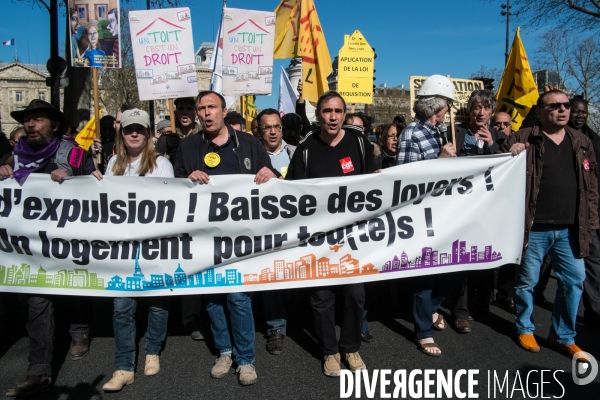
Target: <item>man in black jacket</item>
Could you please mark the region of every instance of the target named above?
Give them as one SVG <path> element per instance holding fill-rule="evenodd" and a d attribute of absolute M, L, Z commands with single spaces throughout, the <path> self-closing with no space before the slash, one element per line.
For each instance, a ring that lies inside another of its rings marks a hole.
<path fill-rule="evenodd" d="M 598 230 L 593 230 L 590 244 L 589 255 L 585 259 L 586 278 L 584 282 L 583 292 L 584 314 L 584 321 L 589 325 L 600 329 L 600 242 Z M 587 101 L 580 97 L 576 97 L 570 100 L 571 107 L 570 119 L 568 125 L 584 134 L 591 140 L 596 155 L 600 154 L 600 136 L 587 125 L 588 116 L 589 114 Z M 600 187 L 600 176 L 597 177 Z M 599 216 L 600 214 L 600 205 L 599 207 Z"/>
<path fill-rule="evenodd" d="M 269 156 L 261 142 L 252 135 L 236 131 L 224 122 L 227 113 L 226 102 L 222 95 L 212 91 L 204 91 L 199 93 L 195 103 L 198 116 L 204 129 L 183 139 L 178 150 L 174 169 L 176 177 L 181 177 L 207 184 L 211 175 L 246 174 L 254 174 L 256 184 L 261 184 L 280 175 L 272 168 Z M 211 371 L 212 378 L 222 378 L 228 375 L 232 362 L 232 354 L 235 348 L 239 384 L 250 385 L 257 383 L 257 377 L 253 364 L 255 360 L 254 338 L 255 340 L 254 322 L 250 297 L 245 293 L 229 293 L 227 294 L 206 295 L 207 310 L 212 322 L 212 331 L 216 348 L 221 352 Z M 229 322 L 225 312 L 227 308 L 229 312 Z"/>
<path fill-rule="evenodd" d="M 339 177 L 371 173 L 376 171 L 372 148 L 367 138 L 359 132 L 343 127 L 346 114 L 346 105 L 342 97 L 336 92 L 327 92 L 318 99 L 316 110 L 316 115 L 321 129 L 309 133 L 298 145 L 290 163 L 286 177 L 287 180 L 333 177 Z M 331 287 L 320 287 L 312 289 L 310 301 L 314 314 L 316 334 L 325 357 L 323 371 L 326 376 L 340 377 L 341 351 L 351 371 L 367 369 L 358 352 L 361 344 L 361 332 L 365 295 L 363 283 L 340 286 L 344 296 L 344 303 L 339 343 L 336 338 L 335 323 L 335 296 Z"/>

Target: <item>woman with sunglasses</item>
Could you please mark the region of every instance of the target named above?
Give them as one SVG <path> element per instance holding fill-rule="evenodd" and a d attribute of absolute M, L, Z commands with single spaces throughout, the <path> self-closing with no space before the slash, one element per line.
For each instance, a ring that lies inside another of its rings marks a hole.
<path fill-rule="evenodd" d="M 151 137 L 150 124 L 150 117 L 144 110 L 133 109 L 122 112 L 120 129 L 116 136 L 115 149 L 115 154 L 108 163 L 105 176 L 135 176 L 173 178 L 174 174 L 171 163 L 164 157 L 156 155 Z M 113 323 L 115 342 L 115 370 L 111 380 L 103 386 L 103 391 L 120 391 L 125 385 L 133 384 L 136 364 L 136 329 L 135 316 L 137 301 L 132 298 L 121 297 L 114 299 Z M 149 302 L 148 328 L 145 335 L 145 349 L 146 353 L 144 375 L 155 375 L 160 371 L 159 354 L 166 337 L 168 317 L 168 299 L 164 297 L 148 298 Z"/>
<path fill-rule="evenodd" d="M 378 169 L 384 169 L 396 165 L 396 154 L 399 135 L 406 126 L 406 123 L 400 124 L 390 124 L 384 126 L 378 138 L 378 142 L 382 152 L 374 158 Z"/>

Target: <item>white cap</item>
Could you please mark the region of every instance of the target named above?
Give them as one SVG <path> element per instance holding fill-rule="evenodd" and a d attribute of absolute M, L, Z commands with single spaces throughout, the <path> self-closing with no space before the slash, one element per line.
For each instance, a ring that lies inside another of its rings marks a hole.
<path fill-rule="evenodd" d="M 130 109 L 132 110 L 127 110 L 122 113 L 121 120 L 121 127 L 126 127 L 133 124 L 139 124 L 147 128 L 150 128 L 150 119 L 149 115 L 146 111 L 138 109 Z"/>

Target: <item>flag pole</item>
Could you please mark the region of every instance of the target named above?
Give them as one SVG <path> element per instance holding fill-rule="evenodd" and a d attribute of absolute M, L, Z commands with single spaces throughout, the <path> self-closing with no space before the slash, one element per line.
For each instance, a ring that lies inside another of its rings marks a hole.
<path fill-rule="evenodd" d="M 16 38 L 14 40 L 15 53 L 14 51 L 15 55 L 15 61 L 18 61 L 18 55 L 17 51 Z"/>
<path fill-rule="evenodd" d="M 220 39 L 222 33 L 224 9 L 226 8 L 226 0 L 223 0 L 223 5 L 220 23 L 219 28 L 217 34 L 216 47 L 214 50 L 215 55 L 214 58 L 214 62 L 212 66 L 212 73 L 210 86 L 210 90 L 214 90 L 214 80 L 215 72 L 217 61 L 219 49 Z"/>

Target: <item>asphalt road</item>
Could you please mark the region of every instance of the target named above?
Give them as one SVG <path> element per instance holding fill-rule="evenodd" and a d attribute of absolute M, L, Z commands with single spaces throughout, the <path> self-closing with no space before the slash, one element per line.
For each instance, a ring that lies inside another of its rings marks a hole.
<path fill-rule="evenodd" d="M 101 388 L 113 373 L 112 299 L 98 298 L 94 300 L 93 339 L 90 353 L 81 361 L 70 361 L 69 354 L 68 313 L 59 313 L 57 320 L 54 375 L 55 385 L 54 390 L 38 397 L 42 399 L 179 399 L 332 399 L 340 397 L 340 380 L 322 375 L 320 352 L 310 332 L 309 313 L 301 294 L 296 294 L 287 305 L 289 325 L 283 353 L 277 356 L 270 355 L 265 348 L 263 316 L 260 295 L 255 295 L 254 302 L 256 325 L 256 368 L 259 379 L 257 385 L 241 387 L 233 373 L 222 379 L 212 379 L 209 372 L 217 355 L 210 340 L 195 342 L 184 334 L 179 323 L 178 299 L 173 297 L 168 336 L 161 358 L 161 372 L 149 378 L 143 375 L 143 335 L 146 324 L 143 304 L 138 309 L 138 333 L 141 351 L 134 385 L 125 387 L 120 393 L 104 394 Z M 407 297 L 401 294 L 409 292 L 401 286 L 392 291 L 388 285 L 378 289 L 377 308 L 371 312 L 370 329 L 376 340 L 370 344 L 363 344 L 360 353 L 370 372 L 375 369 L 406 370 L 407 374 L 416 369 L 450 370 L 478 369 L 474 391 L 481 398 L 541 398 L 543 386 L 543 396 L 567 399 L 600 399 L 600 376 L 586 386 L 575 385 L 571 376 L 572 366 L 571 359 L 555 351 L 545 340 L 550 327 L 550 311 L 536 306 L 534 314 L 537 326 L 536 335 L 543 350 L 536 354 L 521 349 L 514 342 L 512 315 L 492 305 L 490 314 L 474 312 L 473 333 L 460 334 L 449 328 L 434 335 L 443 352 L 443 357 L 433 358 L 420 353 L 414 344 Z M 25 313 L 23 308 L 17 317 L 2 315 L 0 330 L 0 392 L 4 393 L 24 379 L 27 366 L 28 342 L 24 328 Z M 579 322 L 577 341 L 579 346 L 600 360 L 599 331 Z M 494 372 L 503 379 L 508 371 L 508 381 L 502 392 L 488 382 L 488 372 L 493 377 Z M 556 283 L 552 278 L 545 296 L 550 300 L 554 298 Z M 464 377 L 460 382 L 461 391 L 467 391 L 467 381 Z M 381 392 L 378 386 L 373 398 L 381 398 Z M 209 328 L 204 316 L 204 330 Z M 393 380 L 388 392 L 394 390 Z M 361 396 L 367 398 L 363 387 Z M 455 392 L 454 399 L 461 394 Z M 411 398 L 408 391 L 405 398 Z"/>

